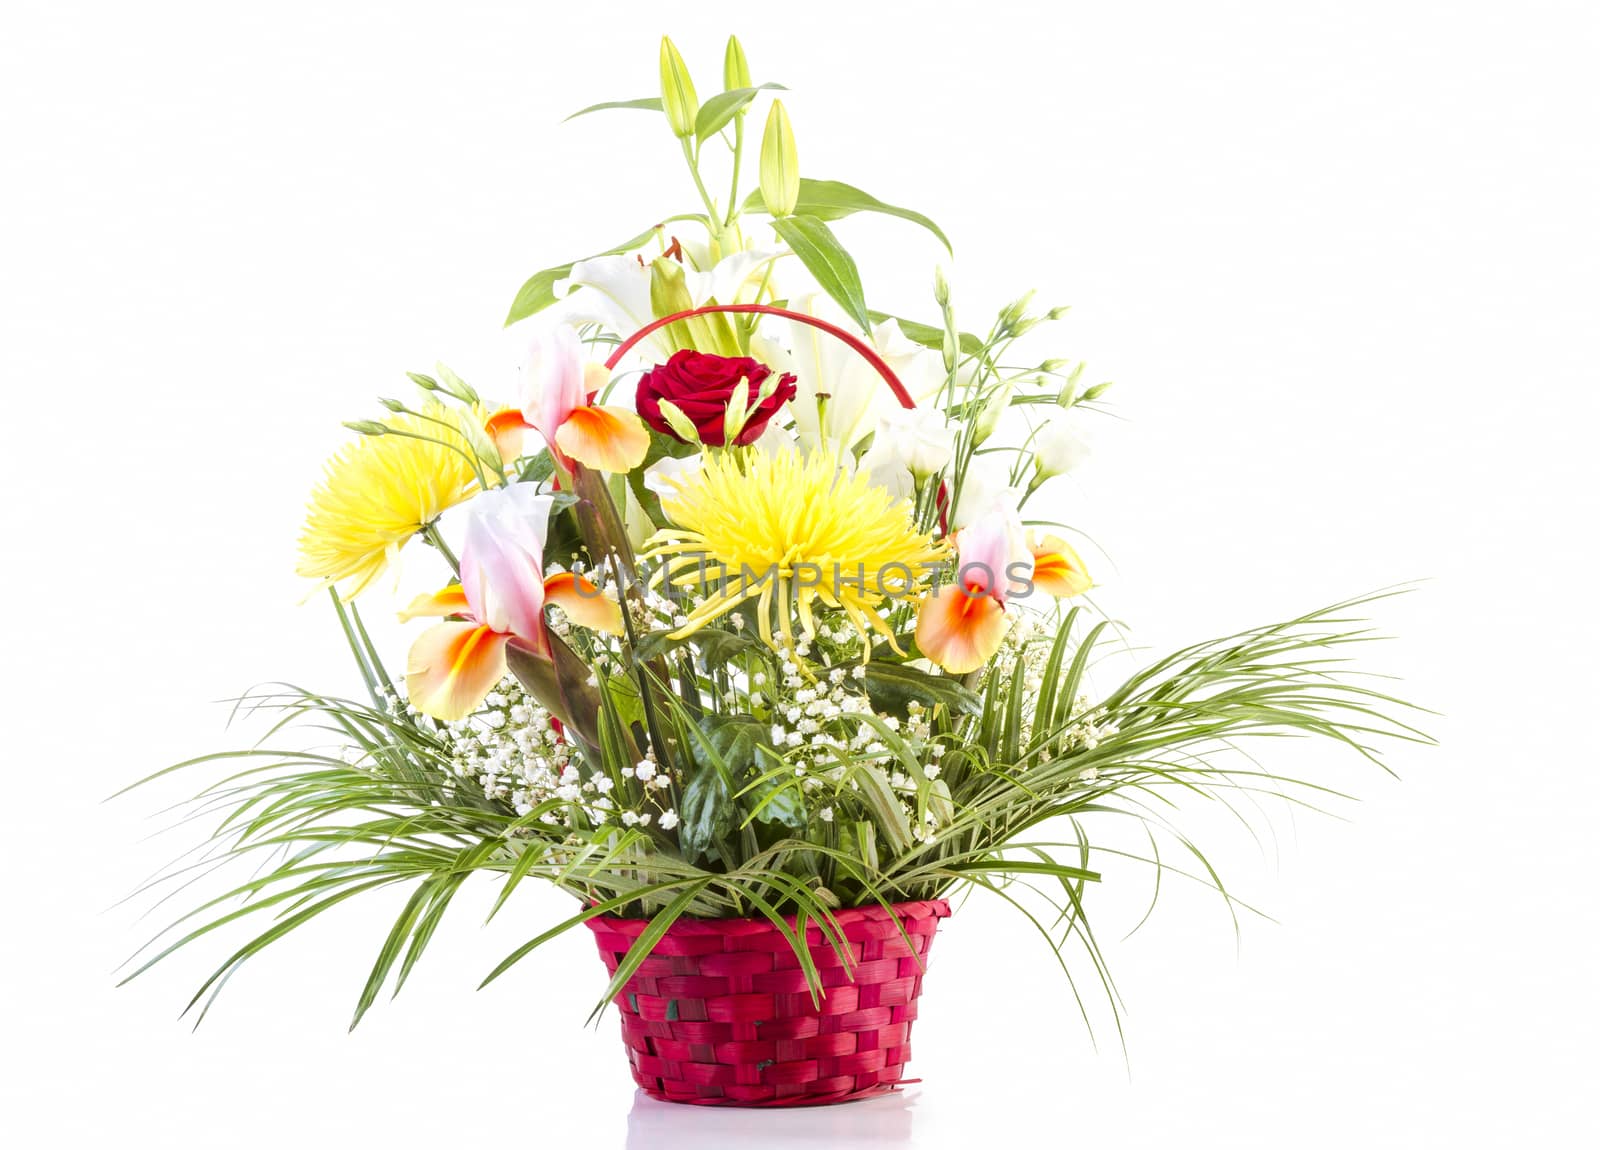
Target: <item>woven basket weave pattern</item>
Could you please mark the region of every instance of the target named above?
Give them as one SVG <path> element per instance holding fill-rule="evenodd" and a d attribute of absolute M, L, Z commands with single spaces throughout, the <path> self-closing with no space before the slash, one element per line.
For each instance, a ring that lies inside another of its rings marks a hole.
<path fill-rule="evenodd" d="M 943 900 L 897 904 L 896 918 L 879 905 L 836 912 L 849 966 L 813 923 L 805 941 L 826 993 L 814 1005 L 798 960 L 785 936 L 768 919 L 678 920 L 659 941 L 616 998 L 635 1082 L 649 1094 L 664 1100 L 712 1105 L 773 1106 L 842 1102 L 891 1090 L 903 1081 L 926 955 L 940 919 L 949 915 L 948 903 Z M 607 967 L 612 974 L 648 922 L 601 917 L 588 922 Z"/>

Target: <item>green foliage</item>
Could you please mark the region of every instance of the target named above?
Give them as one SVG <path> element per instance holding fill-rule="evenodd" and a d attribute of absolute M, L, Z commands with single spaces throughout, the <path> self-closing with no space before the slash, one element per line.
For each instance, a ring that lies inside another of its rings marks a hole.
<path fill-rule="evenodd" d="M 871 327 L 860 275 L 854 260 L 823 221 L 813 217 L 794 215 L 773 220 L 773 227 L 821 286 L 864 331 Z"/>
<path fill-rule="evenodd" d="M 1217 888 L 1231 911 L 1248 908 L 1228 891 L 1195 845 L 1178 839 L 1201 866 L 1193 874 L 1163 860 L 1154 842 L 1176 793 L 1222 801 L 1264 792 L 1303 803 L 1335 792 L 1261 768 L 1235 749 L 1249 738 L 1307 735 L 1330 740 L 1377 764 L 1380 740 L 1427 741 L 1417 729 L 1391 716 L 1405 705 L 1344 671 L 1337 653 L 1374 637 L 1351 612 L 1371 600 L 1357 600 L 1184 649 L 1137 672 L 1087 709 L 1075 702 L 1105 625 L 1083 628 L 1071 611 L 1051 642 L 1047 689 L 1025 730 L 1015 673 L 987 676 L 980 715 L 963 695 L 953 712 L 945 771 L 928 800 L 948 804 L 949 819 L 931 842 L 911 839 L 879 758 L 861 755 L 847 762 L 865 817 L 840 821 L 836 838 L 804 825 L 804 808 L 769 756 L 758 721 L 708 718 L 693 734 L 693 766 L 679 803 L 684 823 L 676 842 L 636 830 L 556 828 L 540 820 L 562 805 L 551 802 L 521 815 L 455 781 L 440 740 L 404 712 L 289 688 L 248 698 L 250 709 L 279 714 L 262 746 L 179 763 L 169 772 L 236 762 L 241 768 L 209 784 L 193 799 L 192 814 L 220 816 L 202 861 L 177 865 L 140 888 L 146 893 L 192 881 L 197 874 L 236 868 L 248 876 L 183 916 L 132 959 L 130 978 L 224 928 L 260 922 L 258 931 L 226 956 L 189 1003 L 202 1017 L 226 980 L 263 949 L 351 897 L 398 884 L 411 891 L 356 1000 L 357 1022 L 387 982 L 403 985 L 461 887 L 475 875 L 497 875 L 505 885 L 497 907 L 529 876 L 569 889 L 588 908 L 511 954 L 488 977 L 497 977 L 537 946 L 598 913 L 651 917 L 655 937 L 680 915 L 804 914 L 822 921 L 828 907 L 948 896 L 962 886 L 993 892 L 1026 914 L 1056 951 L 1081 946 L 1109 995 L 1110 985 L 1085 907 L 1087 885 L 1101 880 L 1097 859 L 1143 858 L 1157 876 L 1177 876 Z M 1150 826 L 1152 852 L 1142 857 L 1090 839 L 1083 820 L 1088 815 L 1130 817 Z M 346 754 L 280 749 L 268 743 L 297 726 L 340 735 Z M 357 661 L 380 698 L 385 687 L 352 624 Z M 1092 746 L 1073 741 L 1072 728 L 1090 718 L 1107 733 Z M 910 668 L 875 670 L 883 683 L 911 684 Z M 1035 832 L 1066 828 L 1066 840 Z M 1040 917 L 1023 900 L 1048 908 Z"/>
<path fill-rule="evenodd" d="M 953 249 L 948 238 L 933 220 L 919 212 L 888 204 L 862 190 L 840 181 L 810 179 L 802 177 L 799 182 L 798 194 L 792 213 L 824 221 L 838 220 L 859 212 L 868 212 L 893 216 L 916 223 L 931 232 L 953 256 Z M 756 188 L 745 201 L 744 210 L 752 212 L 768 212 L 761 189 Z"/>

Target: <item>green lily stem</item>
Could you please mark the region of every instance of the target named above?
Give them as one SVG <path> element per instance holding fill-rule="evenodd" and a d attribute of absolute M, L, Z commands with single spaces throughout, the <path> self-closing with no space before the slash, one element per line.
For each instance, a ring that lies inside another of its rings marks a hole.
<path fill-rule="evenodd" d="M 732 173 L 729 196 L 729 205 L 726 218 L 723 222 L 724 227 L 732 226 L 738 214 L 738 190 L 744 135 L 745 112 L 742 110 L 735 115 L 735 144 L 733 152 Z"/>
<path fill-rule="evenodd" d="M 421 532 L 426 542 L 436 549 L 445 559 L 458 580 L 460 576 L 460 565 L 457 558 L 443 538 L 437 527 L 437 520 L 424 525 Z"/>
<path fill-rule="evenodd" d="M 700 196 L 706 208 L 713 244 L 720 248 L 720 239 L 722 227 L 717 208 L 706 187 L 698 167 L 698 163 L 688 138 L 684 137 L 681 142 L 685 160 Z"/>

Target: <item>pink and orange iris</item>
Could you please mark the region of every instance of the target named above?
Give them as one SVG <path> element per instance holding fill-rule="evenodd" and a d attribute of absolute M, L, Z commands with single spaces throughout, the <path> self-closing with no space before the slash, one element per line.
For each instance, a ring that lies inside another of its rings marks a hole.
<path fill-rule="evenodd" d="M 543 575 L 543 553 L 552 496 L 538 494 L 533 484 L 515 484 L 479 494 L 471 504 L 460 564 L 461 582 L 417 598 L 400 617 L 447 617 L 418 637 L 409 652 L 406 681 L 408 699 L 421 711 L 439 720 L 456 721 L 475 711 L 507 673 L 506 646 L 516 640 L 541 653 L 549 650 L 543 608 L 556 604 L 578 625 L 615 634 L 622 632 L 620 608 L 586 579 L 568 572 Z"/>
<path fill-rule="evenodd" d="M 593 397 L 609 378 L 609 370 L 602 364 L 587 360 L 574 330 L 563 325 L 536 337 L 531 349 L 523 407 L 498 410 L 487 420 L 487 429 L 504 460 L 520 457 L 525 429 L 538 430 L 558 460 L 570 470 L 572 462 L 608 472 L 624 473 L 642 464 L 650 444 L 648 431 L 635 411 L 621 407 L 594 405 Z"/>
<path fill-rule="evenodd" d="M 966 674 L 984 667 L 999 648 L 1007 630 L 1006 599 L 1013 588 L 1031 586 L 1060 599 L 1086 591 L 1092 583 L 1075 551 L 1055 535 L 1036 541 L 1031 531 L 1024 536 L 1014 513 L 998 511 L 955 534 L 958 556 L 957 579 L 923 601 L 916 625 L 916 643 L 922 654 L 951 674 Z"/>

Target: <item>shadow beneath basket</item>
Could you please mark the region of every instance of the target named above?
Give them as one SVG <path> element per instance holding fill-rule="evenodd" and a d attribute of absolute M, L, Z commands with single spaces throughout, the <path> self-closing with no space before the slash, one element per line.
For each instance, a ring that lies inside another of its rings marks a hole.
<path fill-rule="evenodd" d="M 835 1150 L 857 1147 L 911 1144 L 918 1091 L 910 1089 L 849 1103 L 808 1107 L 753 1109 L 697 1106 L 658 1101 L 638 1090 L 627 1120 L 627 1150 L 663 1150 L 758 1146 L 771 1150 L 792 1147 L 813 1147 L 825 1143 Z"/>

